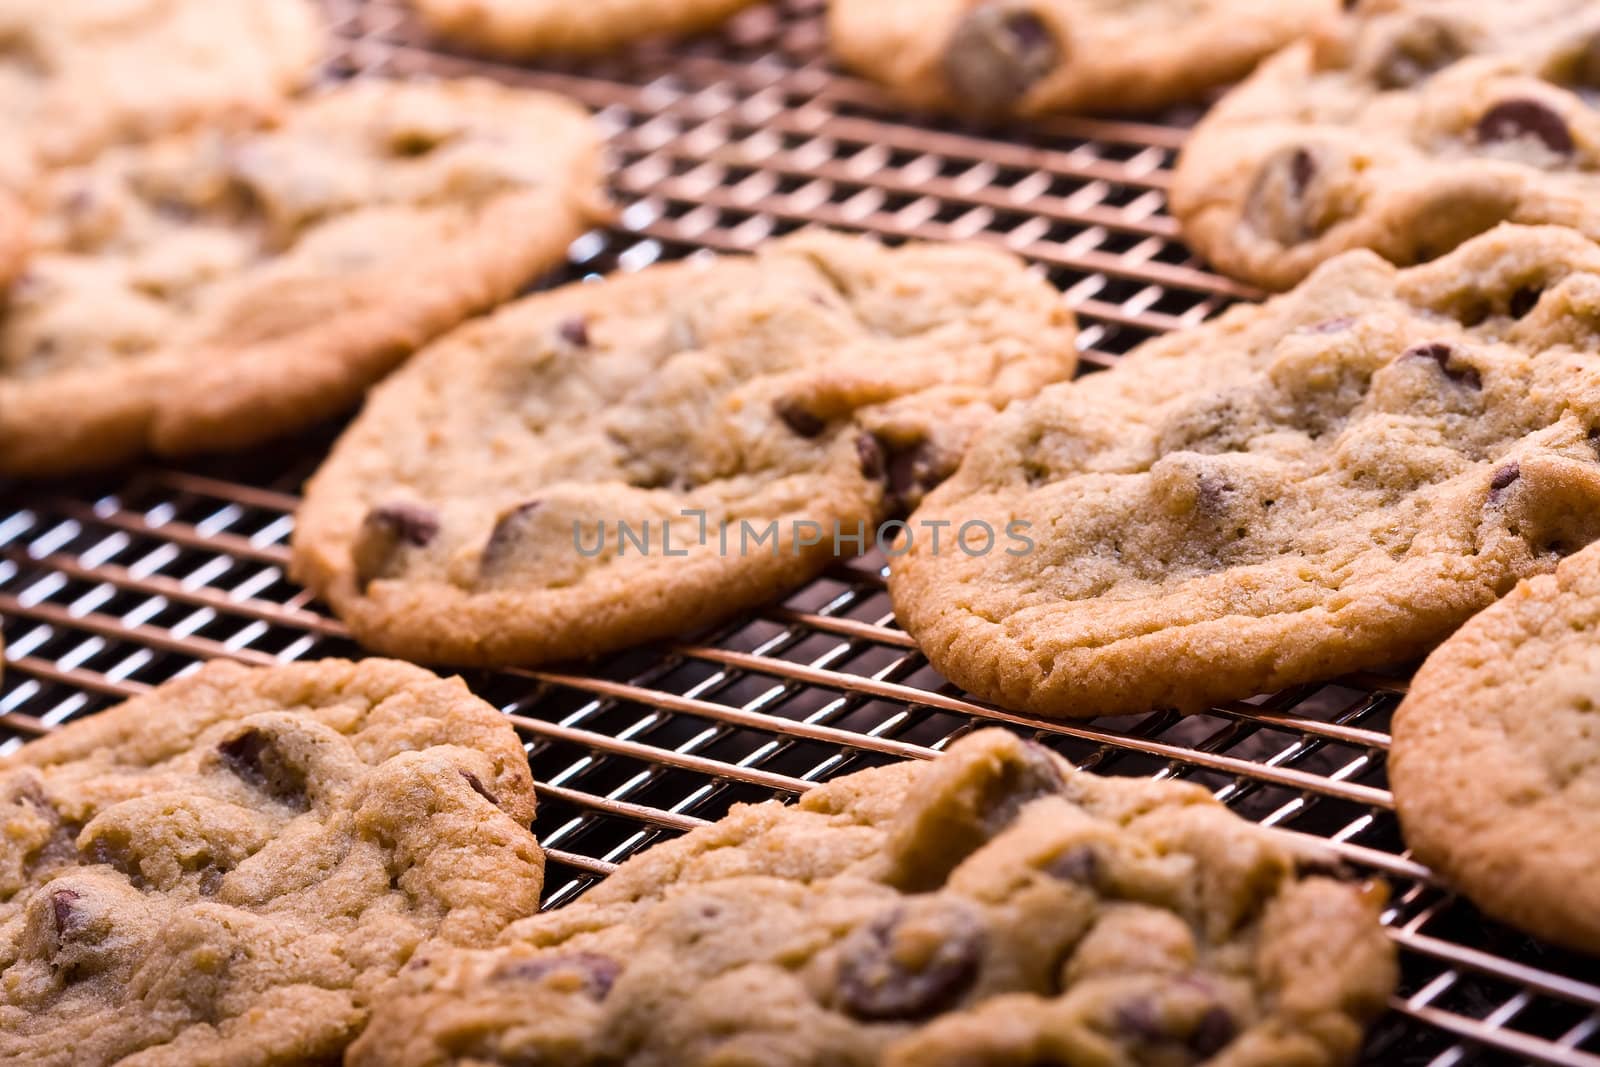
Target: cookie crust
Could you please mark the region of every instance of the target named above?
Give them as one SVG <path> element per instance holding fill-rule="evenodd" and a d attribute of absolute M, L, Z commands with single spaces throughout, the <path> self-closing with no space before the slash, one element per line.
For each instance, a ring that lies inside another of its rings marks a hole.
<path fill-rule="evenodd" d="M 1600 548 L 1591 547 L 1563 562 L 1554 573 L 1531 579 L 1470 621 L 1427 660 L 1395 715 L 1389 773 L 1406 841 L 1419 860 L 1433 867 L 1491 916 L 1577 951 L 1600 954 L 1600 752 L 1596 694 L 1600 687 Z"/>
<path fill-rule="evenodd" d="M 1600 425 L 1600 371 L 1592 325 L 1600 297 L 1600 249 L 1571 230 L 1502 227 L 1433 264 L 1401 271 L 1363 251 L 1333 260 L 1295 291 L 1262 305 L 1236 307 L 1211 324 L 1149 341 L 1104 373 L 1052 388 L 1001 416 L 912 520 L 1027 522 L 1036 548 L 1020 556 L 933 554 L 925 541 L 891 564 L 890 591 L 897 617 L 943 674 L 984 699 L 1044 716 L 1091 717 L 1171 707 L 1186 711 L 1421 656 L 1523 578 L 1546 571 L 1600 535 L 1600 461 L 1593 442 Z"/>
<path fill-rule="evenodd" d="M 580 107 L 561 98 L 477 81 L 419 84 L 363 80 L 302 101 L 272 130 L 242 134 L 214 131 L 110 153 L 91 166 L 56 174 L 34 206 L 33 253 L 0 324 L 0 472 L 38 476 L 104 465 L 149 452 L 173 455 L 246 446 L 335 415 L 425 341 L 500 300 L 561 259 L 569 242 L 605 214 L 599 138 Z"/>
<path fill-rule="evenodd" d="M 363 1026 L 373 997 L 408 960 L 450 945 L 487 945 L 509 922 L 537 911 L 544 858 L 529 829 L 535 797 L 524 753 L 507 721 L 462 685 L 401 662 L 311 662 L 256 670 L 222 661 L 38 739 L 0 762 L 0 1060 L 46 1067 L 114 1063 L 158 1067 L 205 1063 L 298 1064 L 333 1060 Z"/>
<path fill-rule="evenodd" d="M 752 5 L 757 0 L 592 0 L 581 5 L 559 0 L 411 0 L 425 24 L 434 33 L 453 42 L 490 53 L 518 57 L 549 55 L 590 55 L 612 51 L 639 40 L 660 36 L 687 36 L 711 31 L 736 13 Z"/>
<path fill-rule="evenodd" d="M 531 297 L 436 343 L 381 387 L 310 483 L 296 522 L 293 569 L 369 646 L 425 662 L 530 664 L 597 653 L 689 631 L 782 594 L 835 559 L 834 524 L 865 542 L 837 544 L 846 557 L 871 546 L 879 521 L 910 506 L 957 462 L 970 436 L 1008 402 L 1070 375 L 1076 362 L 1073 318 L 1059 292 L 1007 254 L 972 245 L 912 246 L 891 251 L 866 239 L 814 232 L 770 242 L 755 255 L 667 265 Z"/>

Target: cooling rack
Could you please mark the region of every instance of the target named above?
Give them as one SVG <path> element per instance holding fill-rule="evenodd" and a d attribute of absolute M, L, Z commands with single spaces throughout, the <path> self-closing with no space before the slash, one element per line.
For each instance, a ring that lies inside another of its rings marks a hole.
<path fill-rule="evenodd" d="M 1600 966 L 1497 926 L 1448 893 L 1403 850 L 1384 771 L 1389 719 L 1406 686 L 1406 675 L 1357 675 L 1180 717 L 1166 713 L 1062 725 L 1009 714 L 974 702 L 936 675 L 892 620 L 880 558 L 843 563 L 785 600 L 708 633 L 561 670 L 470 673 L 469 685 L 508 714 L 525 741 L 541 794 L 536 830 L 551 854 L 545 906 L 567 903 L 637 850 L 720 816 L 735 802 L 791 797 L 827 778 L 898 758 L 926 758 L 976 725 L 1005 723 L 1097 772 L 1199 781 L 1246 818 L 1328 843 L 1357 872 L 1387 878 L 1393 895 L 1384 919 L 1401 950 L 1404 980 L 1362 1059 L 1369 1066 L 1537 1063 L 1600 1067 Z M 1017 129 L 984 128 L 900 114 L 869 86 L 828 68 L 819 0 L 783 0 L 749 10 L 717 37 L 673 48 L 653 46 L 589 66 L 510 67 L 431 47 L 395 0 L 328 0 L 340 41 L 328 77 L 482 75 L 570 94 L 592 107 L 613 141 L 620 222 L 574 242 L 568 264 L 548 285 L 702 251 L 743 249 L 809 223 L 903 238 L 987 240 L 1017 251 L 1049 274 L 1079 312 L 1085 373 L 1100 370 L 1152 334 L 1196 323 L 1252 292 L 1210 272 L 1180 244 L 1164 203 L 1174 157 L 1193 115 L 1171 115 L 1158 123 L 1064 119 Z M 254 663 L 359 654 L 341 626 L 284 576 L 296 494 L 338 430 L 334 425 L 248 456 L 128 470 L 105 478 L 0 488 L 0 594 L 8 663 L 0 697 L 0 752 L 220 655 Z"/>

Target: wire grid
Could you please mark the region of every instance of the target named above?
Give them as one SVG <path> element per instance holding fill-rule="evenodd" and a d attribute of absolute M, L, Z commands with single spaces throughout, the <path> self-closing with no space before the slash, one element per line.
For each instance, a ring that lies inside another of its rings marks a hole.
<path fill-rule="evenodd" d="M 1369 1065 L 1548 1063 L 1600 1067 L 1600 981 L 1595 964 L 1486 921 L 1405 854 L 1384 772 L 1389 719 L 1406 687 L 1405 677 L 1362 674 L 1180 717 L 1169 713 L 1081 723 L 1050 723 L 978 705 L 940 678 L 892 621 L 880 558 L 843 563 L 790 597 L 717 630 L 562 671 L 472 672 L 468 684 L 507 713 L 525 740 L 542 799 L 536 829 L 550 856 L 545 907 L 567 903 L 637 850 L 721 816 L 733 803 L 794 796 L 816 782 L 898 758 L 927 758 L 975 725 L 1006 723 L 1095 772 L 1196 780 L 1249 819 L 1325 842 L 1358 873 L 1387 877 L 1393 897 L 1384 919 L 1402 950 L 1403 984 L 1362 1058 Z M 897 238 L 989 240 L 1018 251 L 1047 271 L 1079 312 L 1085 371 L 1102 368 L 1149 335 L 1201 321 L 1232 300 L 1256 295 L 1209 272 L 1178 243 L 1163 197 L 1189 115 L 1158 124 L 1062 119 L 1020 130 L 985 129 L 898 114 L 869 86 L 828 69 L 819 0 L 787 0 L 749 10 L 717 38 L 670 49 L 653 45 L 589 68 L 511 67 L 433 49 L 394 0 L 329 0 L 341 41 L 329 77 L 481 74 L 571 94 L 595 109 L 615 145 L 620 224 L 579 239 L 552 284 L 710 249 L 741 250 L 802 225 L 819 223 Z M 279 449 L 174 468 L 146 467 L 102 479 L 0 488 L 0 599 L 9 661 L 0 695 L 0 752 L 221 655 L 257 664 L 360 653 L 341 625 L 284 576 L 296 494 L 338 430 L 328 426 Z"/>

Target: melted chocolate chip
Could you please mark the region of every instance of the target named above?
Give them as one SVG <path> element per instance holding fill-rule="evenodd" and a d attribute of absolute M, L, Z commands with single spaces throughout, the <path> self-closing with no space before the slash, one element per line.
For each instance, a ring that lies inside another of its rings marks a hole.
<path fill-rule="evenodd" d="M 81 911 L 75 905 L 81 898 L 81 894 L 74 890 L 66 888 L 52 890 L 49 897 L 53 926 L 58 937 L 65 936 L 80 925 L 82 921 Z"/>
<path fill-rule="evenodd" d="M 220 890 L 226 872 L 213 865 L 202 869 L 199 885 L 200 892 L 203 896 L 212 897 Z"/>
<path fill-rule="evenodd" d="M 1320 169 L 1316 155 L 1304 146 L 1287 146 L 1274 153 L 1262 166 L 1247 199 L 1246 216 L 1252 227 L 1265 236 L 1285 245 L 1299 244 L 1316 233 L 1310 215 L 1309 193 Z"/>
<path fill-rule="evenodd" d="M 516 549 L 524 540 L 534 514 L 542 505 L 542 501 L 532 500 L 517 506 L 501 515 L 492 529 L 480 559 L 480 572 L 486 575 L 493 575 L 503 568 L 507 562 L 513 558 Z"/>
<path fill-rule="evenodd" d="M 943 940 L 924 958 L 912 964 L 903 952 L 896 952 L 896 934 L 911 917 L 907 908 L 900 906 L 854 931 L 841 946 L 841 963 L 838 977 L 839 995 L 846 1011 L 856 1018 L 871 1021 L 919 1020 L 953 1007 L 977 980 L 986 935 L 980 922 L 970 909 L 948 903 L 939 905 L 938 914 L 920 916 L 920 923 L 940 931 Z"/>
<path fill-rule="evenodd" d="M 1101 863 L 1099 855 L 1095 848 L 1089 845 L 1077 845 L 1066 850 L 1047 864 L 1044 869 L 1047 874 L 1060 881 L 1091 887 L 1098 885 L 1101 871 Z"/>
<path fill-rule="evenodd" d="M 791 398 L 780 398 L 773 403 L 773 410 L 780 420 L 794 433 L 803 438 L 814 438 L 822 434 L 826 427 L 825 421 Z"/>
<path fill-rule="evenodd" d="M 591 342 L 587 317 L 583 315 L 573 315 L 563 320 L 558 327 L 558 333 L 561 339 L 572 346 L 580 348 L 588 348 Z"/>
<path fill-rule="evenodd" d="M 309 806 L 306 777 L 303 771 L 286 760 L 282 752 L 268 735 L 254 728 L 248 728 L 239 734 L 220 743 L 216 748 L 222 764 L 242 781 L 279 802 L 303 810 Z"/>
<path fill-rule="evenodd" d="M 143 889 L 147 884 L 140 866 L 127 848 L 114 844 L 106 836 L 97 836 L 91 840 L 83 854 L 88 863 L 108 866 L 127 877 L 134 888 Z"/>
<path fill-rule="evenodd" d="M 1425 17 L 1410 24 L 1393 40 L 1373 70 L 1373 78 L 1381 89 L 1396 90 L 1414 87 L 1465 56 L 1469 50 L 1456 32 L 1449 24 Z"/>
<path fill-rule="evenodd" d="M 1454 350 L 1449 344 L 1438 342 L 1416 344 L 1403 352 L 1400 359 L 1409 361 L 1416 360 L 1431 362 L 1439 368 L 1449 380 L 1472 389 L 1481 389 L 1481 379 L 1476 369 L 1469 366 L 1451 367 Z"/>
<path fill-rule="evenodd" d="M 495 969 L 494 978 L 532 982 L 537 982 L 552 974 L 567 971 L 577 972 L 583 979 L 585 993 L 594 1000 L 604 1001 L 624 968 L 616 960 L 598 953 L 580 951 L 566 954 L 514 961 Z"/>
<path fill-rule="evenodd" d="M 1481 117 L 1476 127 L 1476 138 L 1480 143 L 1489 144 L 1508 142 L 1528 138 L 1535 138 L 1551 151 L 1561 155 L 1572 155 L 1575 144 L 1565 119 L 1547 104 L 1533 98 L 1516 98 L 1499 102 Z"/>
<path fill-rule="evenodd" d="M 475 774 L 467 771 L 460 771 L 461 776 L 472 790 L 491 804 L 498 806 L 498 801 L 494 794 L 489 790 Z"/>
<path fill-rule="evenodd" d="M 1231 1043 L 1238 1034 L 1238 1025 L 1230 1012 L 1219 1006 L 1213 1006 L 1205 1011 L 1189 1036 L 1187 1043 L 1189 1048 L 1202 1057 L 1214 1056 Z"/>
<path fill-rule="evenodd" d="M 1140 996 L 1124 1002 L 1115 1009 L 1115 1025 L 1124 1035 L 1140 1042 L 1157 1042 L 1165 1040 L 1168 1036 L 1155 1004 L 1147 997 Z"/>
<path fill-rule="evenodd" d="M 1541 292 L 1539 288 L 1528 286 L 1519 289 L 1513 293 L 1508 302 L 1508 308 L 1510 315 L 1514 318 L 1521 319 L 1534 310 L 1540 300 Z"/>
<path fill-rule="evenodd" d="M 883 449 L 878 439 L 873 434 L 863 433 L 857 437 L 856 446 L 860 468 L 864 477 L 870 480 L 878 480 L 884 478 L 885 458 Z"/>
<path fill-rule="evenodd" d="M 374 579 L 386 575 L 401 547 L 425 547 L 433 541 L 440 529 L 438 514 L 431 509 L 410 502 L 394 502 L 373 507 L 364 519 L 351 552 L 357 580 L 363 587 Z"/>
<path fill-rule="evenodd" d="M 1491 504 L 1499 503 L 1504 497 L 1507 491 L 1520 477 L 1520 467 L 1518 463 L 1512 462 L 1496 470 L 1492 476 L 1489 486 L 1490 491 L 1488 498 Z"/>
<path fill-rule="evenodd" d="M 1022 99 L 1034 85 L 1048 75 L 1061 61 L 1061 49 L 1047 24 L 1034 12 L 1006 3 L 986 3 L 972 9 L 955 27 L 941 61 L 945 83 L 960 106 L 982 112 L 1005 111 Z"/>

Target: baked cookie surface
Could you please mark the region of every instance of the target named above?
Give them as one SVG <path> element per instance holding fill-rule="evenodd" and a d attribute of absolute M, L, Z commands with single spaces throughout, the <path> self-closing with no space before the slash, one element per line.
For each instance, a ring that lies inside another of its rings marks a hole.
<path fill-rule="evenodd" d="M 441 952 L 407 968 L 350 1054 L 350 1067 L 551 1063 L 590 1065 L 989 1065 L 1035 1063 L 1309 1065 L 1347 1063 L 1395 983 L 1394 951 L 1377 920 L 1382 891 L 1299 873 L 1295 854 L 1194 785 L 1090 776 L 1006 732 L 985 731 L 964 739 L 935 762 L 867 770 L 815 789 L 795 805 L 739 806 L 725 820 L 640 854 L 574 904 L 513 925 L 492 950 Z"/>
<path fill-rule="evenodd" d="M 1059 292 L 1007 254 L 973 246 L 932 245 L 890 250 L 865 239 L 815 232 L 772 241 L 756 254 L 666 265 L 530 297 L 437 342 L 379 388 L 308 486 L 294 536 L 294 574 L 325 598 L 365 644 L 428 663 L 527 664 L 596 653 L 693 629 L 786 592 L 832 560 L 871 548 L 879 521 L 909 506 L 955 466 L 971 435 L 1007 402 L 1073 373 L 1074 320 Z"/>
<path fill-rule="evenodd" d="M 1203 119 L 1185 147 L 1172 188 L 1171 205 L 1188 242 L 1225 272 L 1269 288 L 1286 288 L 1340 251 L 1366 246 L 1401 266 L 1430 260 L 1501 222 L 1566 225 L 1600 238 L 1600 9 L 1585 0 L 1533 0 L 1512 4 L 1485 4 L 1469 0 L 1368 0 L 1319 38 L 1284 50 L 1228 95 Z"/>
<path fill-rule="evenodd" d="M 310 81 L 326 50 L 326 31 L 317 5 L 307 0 L 13 0 L 0 2 L 0 186 L 27 187 L 44 169 L 82 162 L 110 144 L 154 137 L 206 122 L 251 122 L 275 113 L 286 95 Z"/>
<path fill-rule="evenodd" d="M 22 271 L 30 245 L 28 216 L 20 200 L 0 189 L 0 292 Z"/>
<path fill-rule="evenodd" d="M 1524 577 L 1541 573 L 1600 535 L 1600 336 L 1600 248 L 1570 230 L 1506 226 L 1432 264 L 1402 271 L 1364 251 L 1340 256 L 1286 296 L 1229 311 L 1213 323 L 1151 340 L 1106 372 L 1049 389 L 998 417 L 955 474 L 911 518 L 914 529 L 939 520 L 1026 524 L 1032 550 L 933 553 L 924 537 L 891 564 L 890 592 L 899 621 L 950 680 L 1000 705 L 1048 716 L 1085 717 L 1172 707 L 1187 710 L 1418 657 Z"/>
<path fill-rule="evenodd" d="M 1600 954 L 1600 653 L 1600 547 L 1591 547 L 1563 562 L 1554 573 L 1532 579 L 1470 621 L 1427 660 L 1395 715 L 1389 772 L 1406 841 L 1420 860 L 1435 868 L 1489 914 L 1549 940 L 1588 953 Z"/>
<path fill-rule="evenodd" d="M 414 955 L 446 945 L 488 945 L 509 922 L 537 911 L 544 858 L 529 829 L 535 799 L 524 752 L 505 719 L 462 685 L 400 662 L 325 661 L 255 670 L 220 662 L 28 744 L 0 761 L 0 1059 L 40 1067 L 121 1064 L 130 1067 L 333 1062 L 363 1025 L 373 996 Z"/>
<path fill-rule="evenodd" d="M 91 166 L 58 172 L 33 204 L 32 252 L 0 315 L 0 473 L 41 474 L 105 464 L 151 450 L 164 454 L 243 446 L 337 413 L 421 343 L 501 299 L 562 259 L 568 243 L 603 213 L 599 139 L 581 108 L 561 98 L 474 81 L 419 84 L 362 80 L 297 103 L 278 127 L 244 134 L 213 131 L 108 153 Z"/>
<path fill-rule="evenodd" d="M 1032 116 L 1061 111 L 1150 111 L 1190 100 L 1246 74 L 1263 57 L 1303 35 L 1337 11 L 1336 0 L 890 0 L 830 0 L 829 27 L 834 52 L 845 65 L 881 83 L 908 105 L 941 110 Z"/>
<path fill-rule="evenodd" d="M 577 4 L 564 0 L 411 0 L 426 26 L 439 36 L 469 47 L 501 55 L 522 56 L 604 53 L 645 38 L 664 35 L 683 36 L 710 31 L 737 12 L 753 5 L 758 0 L 593 0 Z"/>

